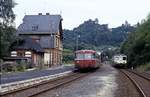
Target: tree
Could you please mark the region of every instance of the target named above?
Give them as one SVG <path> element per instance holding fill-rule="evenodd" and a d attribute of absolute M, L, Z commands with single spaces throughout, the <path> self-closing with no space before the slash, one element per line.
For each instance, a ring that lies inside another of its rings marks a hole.
<path fill-rule="evenodd" d="M 127 38 L 128 32 L 134 32 L 135 28 L 132 26 L 130 26 L 127 22 L 125 23 L 129 26 L 120 26 L 112 29 L 108 28 L 108 24 L 100 24 L 99 25 L 98 20 L 97 18 L 94 20 L 90 19 L 81 24 L 77 27 L 72 30 L 64 30 L 63 32 L 64 39 L 63 44 L 64 42 L 64 48 L 69 49 L 74 49 L 76 44 L 77 36 L 80 35 L 80 39 L 79 37 L 78 42 L 79 40 L 78 45 L 79 49 L 93 49 L 101 48 L 101 46 L 107 45 L 116 46 L 120 46 L 121 43 Z"/>
<path fill-rule="evenodd" d="M 128 55 L 129 67 L 132 66 L 136 66 L 150 62 L 150 15 L 143 21 L 141 22 L 143 23 L 138 23 L 138 25 L 136 31 L 137 32 L 131 33 L 130 34 L 128 38 L 123 44 L 121 50 L 121 52 L 126 53 L 124 54 Z"/>
<path fill-rule="evenodd" d="M 14 38 L 16 30 L 15 29 L 13 26 L 14 18 L 15 20 L 15 15 L 12 9 L 13 9 L 16 4 L 13 0 L 1 0 L 0 3 L 0 48 L 1 46 L 0 53 L 0 58 L 4 57 L 4 56 L 8 55 L 8 53 L 9 47 L 11 43 L 15 38 Z"/>
<path fill-rule="evenodd" d="M 12 22 L 13 24 L 14 18 L 15 20 L 15 15 L 12 9 L 13 9 L 16 4 L 13 0 L 1 0 L 0 3 L 0 12 L 1 10 L 0 14 L 0 18 L 3 24 L 10 25 Z"/>

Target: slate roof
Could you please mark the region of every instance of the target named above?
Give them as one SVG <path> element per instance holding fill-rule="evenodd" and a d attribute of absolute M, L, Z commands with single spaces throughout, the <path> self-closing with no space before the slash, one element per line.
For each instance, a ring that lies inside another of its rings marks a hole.
<path fill-rule="evenodd" d="M 24 50 L 32 50 L 38 53 L 40 53 L 44 52 L 43 48 L 41 47 L 39 43 L 38 43 L 32 39 L 28 37 L 21 37 L 21 40 L 17 41 L 14 42 L 11 46 L 11 50 L 15 50 L 19 49 Z"/>
<path fill-rule="evenodd" d="M 62 17 L 59 15 L 25 15 L 23 19 L 23 23 L 19 25 L 21 26 L 18 27 L 18 34 L 49 34 L 59 32 L 59 30 L 60 22 L 62 21 Z"/>
<path fill-rule="evenodd" d="M 42 48 L 54 48 L 55 46 L 55 40 L 53 35 L 51 36 L 47 36 L 41 37 L 39 42 Z"/>

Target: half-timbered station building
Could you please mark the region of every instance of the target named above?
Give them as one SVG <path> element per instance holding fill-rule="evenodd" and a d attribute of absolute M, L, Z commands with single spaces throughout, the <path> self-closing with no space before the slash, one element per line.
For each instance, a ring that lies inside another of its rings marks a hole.
<path fill-rule="evenodd" d="M 39 15 L 25 15 L 23 19 L 23 23 L 19 25 L 17 32 L 18 37 L 23 37 L 23 39 L 24 41 L 20 44 L 13 47 L 11 52 L 11 56 L 14 57 L 19 57 L 19 56 L 31 58 L 32 59 L 32 63 L 37 64 L 39 63 L 39 60 L 43 60 L 44 65 L 50 67 L 54 65 L 58 65 L 62 64 L 62 49 L 63 51 L 62 44 L 62 37 L 63 39 L 62 32 L 62 17 L 59 15 L 51 15 L 48 13 L 47 12 L 44 16 L 42 13 L 37 14 Z"/>

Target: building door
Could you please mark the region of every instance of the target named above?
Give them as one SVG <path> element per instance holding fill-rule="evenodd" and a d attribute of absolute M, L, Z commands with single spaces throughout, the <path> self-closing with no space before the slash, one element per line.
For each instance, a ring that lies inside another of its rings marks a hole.
<path fill-rule="evenodd" d="M 50 64 L 50 53 L 44 53 L 44 64 Z"/>

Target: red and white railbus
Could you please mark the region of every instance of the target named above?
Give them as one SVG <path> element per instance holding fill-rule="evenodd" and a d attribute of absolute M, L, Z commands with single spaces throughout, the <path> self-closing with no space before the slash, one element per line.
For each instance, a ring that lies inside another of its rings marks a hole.
<path fill-rule="evenodd" d="M 75 68 L 80 69 L 95 69 L 100 67 L 101 63 L 101 57 L 100 56 L 96 51 L 92 50 L 79 50 L 75 52 L 75 57 L 76 55 L 75 60 Z"/>

